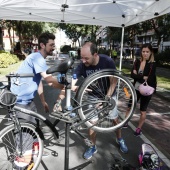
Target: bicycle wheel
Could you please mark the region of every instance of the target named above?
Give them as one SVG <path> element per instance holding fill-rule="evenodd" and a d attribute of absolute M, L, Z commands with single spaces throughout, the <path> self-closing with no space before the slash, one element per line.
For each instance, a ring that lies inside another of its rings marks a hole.
<path fill-rule="evenodd" d="M 36 130 L 36 126 L 26 123 L 20 123 L 21 127 L 21 133 L 17 132 L 15 127 L 14 124 L 10 125 L 6 127 L 1 131 L 0 132 L 0 169 L 3 170 L 24 170 L 28 169 L 32 170 L 36 170 L 41 160 L 43 151 L 43 141 L 40 137 Z M 22 146 L 20 140 L 20 135 L 22 132 Z"/>
<path fill-rule="evenodd" d="M 130 120 L 133 114 L 134 110 L 136 106 L 136 93 L 130 80 L 124 76 L 123 76 L 121 72 L 116 71 L 109 69 L 105 69 L 94 73 L 87 77 L 84 82 L 79 88 L 76 95 L 76 99 L 82 107 L 78 109 L 78 113 L 80 117 L 85 123 L 87 127 L 92 128 L 96 131 L 101 132 L 108 132 L 113 131 L 121 127 Z M 129 112 L 127 117 L 124 117 L 128 109 L 128 113 Z M 119 120 L 119 123 L 115 123 L 115 120 Z M 106 96 L 110 93 L 110 97 Z"/>

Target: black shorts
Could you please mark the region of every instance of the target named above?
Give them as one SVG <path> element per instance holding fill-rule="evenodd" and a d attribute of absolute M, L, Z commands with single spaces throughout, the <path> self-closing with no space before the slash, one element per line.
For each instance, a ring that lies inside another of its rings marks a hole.
<path fill-rule="evenodd" d="M 139 91 L 137 90 L 136 89 L 137 99 L 137 103 L 140 99 L 140 111 L 146 111 L 152 96 L 153 95 L 147 96 L 145 96 L 141 95 Z M 130 98 L 128 105 L 129 109 L 131 106 L 131 100 Z"/>

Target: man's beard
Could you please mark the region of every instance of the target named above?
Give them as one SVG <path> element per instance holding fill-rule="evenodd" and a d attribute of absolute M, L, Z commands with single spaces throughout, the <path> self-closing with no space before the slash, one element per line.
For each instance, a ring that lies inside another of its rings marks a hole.
<path fill-rule="evenodd" d="M 85 66 L 88 67 L 91 65 L 86 63 L 85 62 Z"/>
<path fill-rule="evenodd" d="M 55 50 L 53 50 L 48 52 L 46 50 L 46 55 L 52 56 L 53 55 L 53 51 Z"/>

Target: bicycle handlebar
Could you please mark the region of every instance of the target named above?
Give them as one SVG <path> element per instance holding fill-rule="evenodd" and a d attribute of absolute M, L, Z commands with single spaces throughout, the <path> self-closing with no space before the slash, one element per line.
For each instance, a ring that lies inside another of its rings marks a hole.
<path fill-rule="evenodd" d="M 17 73 L 13 74 L 15 73 L 11 73 L 5 76 L 9 78 L 12 77 L 23 77 L 21 78 L 26 77 L 34 77 L 34 74 L 32 73 L 25 73 L 19 74 Z"/>

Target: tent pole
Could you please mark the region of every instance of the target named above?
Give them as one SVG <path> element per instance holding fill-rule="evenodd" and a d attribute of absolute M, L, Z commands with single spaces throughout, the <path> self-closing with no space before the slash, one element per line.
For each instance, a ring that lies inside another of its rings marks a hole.
<path fill-rule="evenodd" d="M 124 33 L 124 26 L 122 26 L 122 31 L 121 44 L 120 57 L 119 69 L 121 72 L 122 66 L 122 61 L 123 55 L 122 57 L 123 51 L 123 47 Z"/>
<path fill-rule="evenodd" d="M 122 60 L 123 56 L 122 55 L 123 51 L 123 47 L 124 33 L 124 25 L 122 25 L 122 31 L 121 44 L 120 57 L 119 70 L 120 72 L 122 68 Z M 119 94 L 120 80 L 119 78 L 118 82 L 118 86 L 117 97 L 117 102 L 118 100 Z"/>

